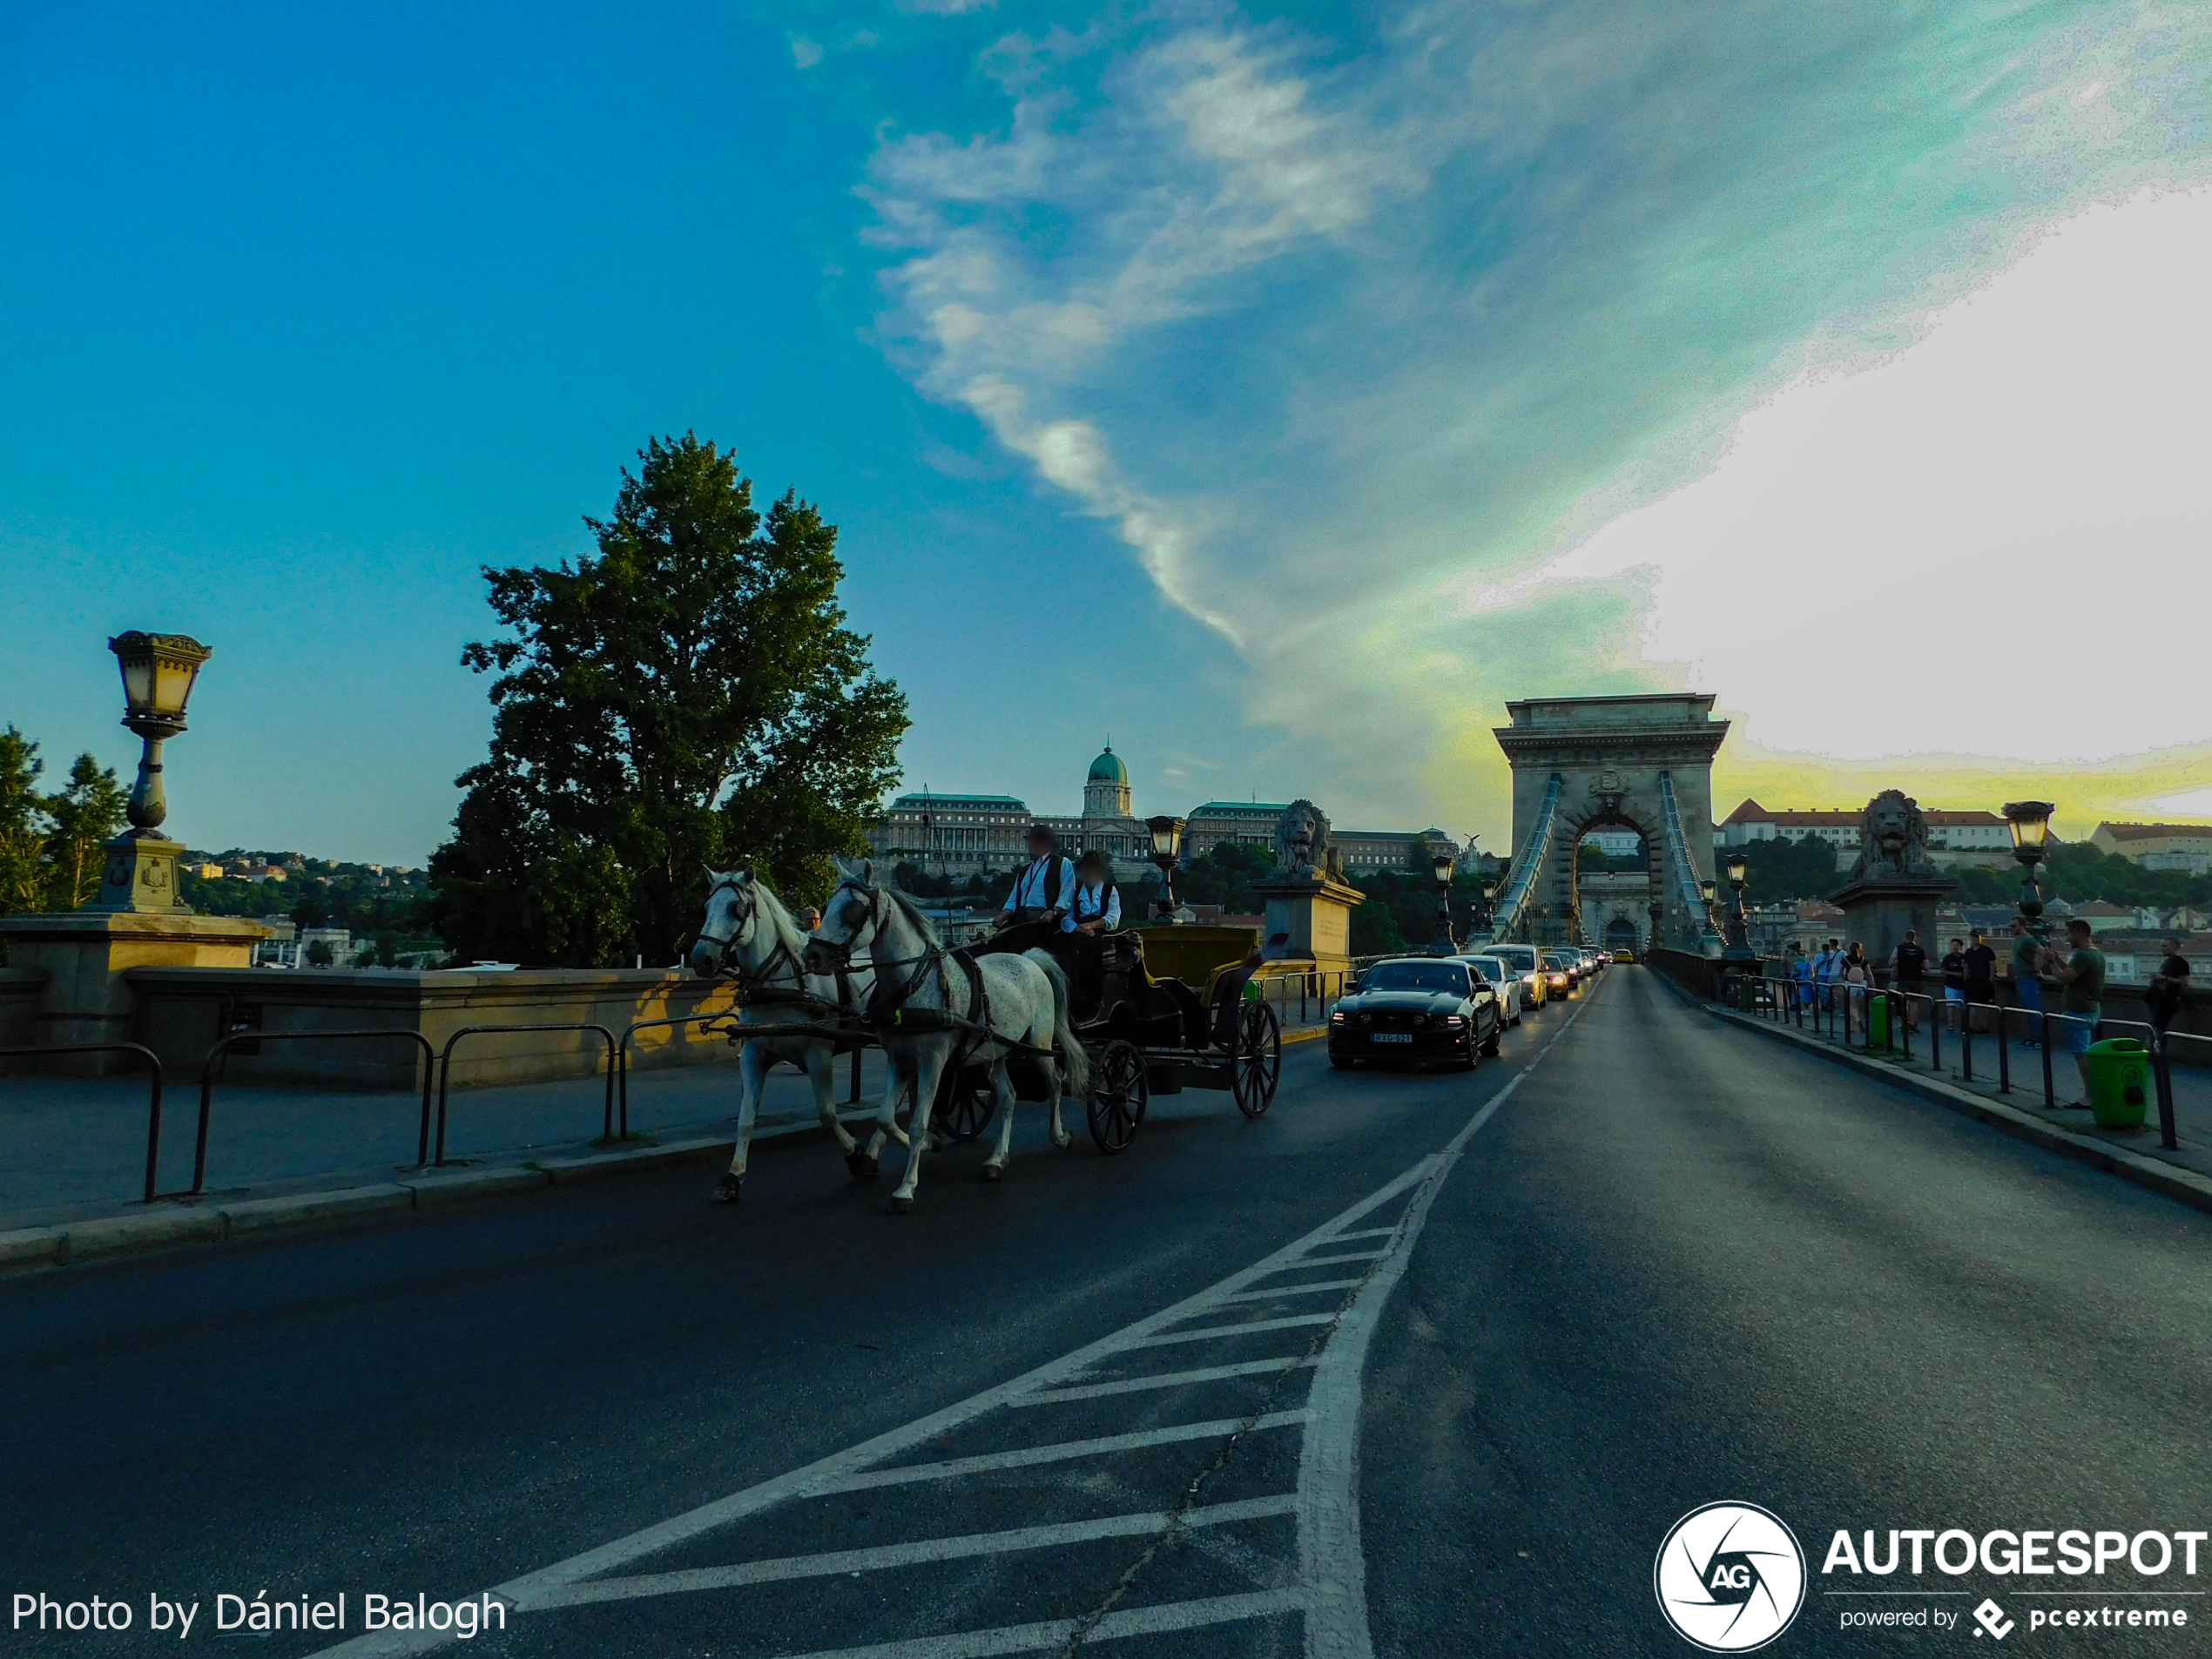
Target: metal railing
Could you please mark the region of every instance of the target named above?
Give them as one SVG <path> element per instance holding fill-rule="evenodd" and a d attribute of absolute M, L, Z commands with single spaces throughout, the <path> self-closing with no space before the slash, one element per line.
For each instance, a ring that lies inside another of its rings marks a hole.
<path fill-rule="evenodd" d="M 2174 1042 L 2212 1042 L 2196 1034 L 2162 1030 L 2145 1022 L 2090 1016 L 2004 1002 L 2000 986 L 1987 1001 L 1828 980 L 1744 978 L 1728 1001 L 1744 1011 L 1786 1022 L 1850 1048 L 1855 1035 L 1862 1050 L 1894 1054 L 1903 1062 L 1912 1062 L 1912 1035 L 1925 1029 L 1930 1070 L 1945 1073 L 1944 1034 L 1949 1029 L 1957 1042 L 1959 1081 L 1973 1084 L 1977 1035 L 1988 1038 L 1993 1054 L 1995 1093 L 2013 1094 L 2012 1054 L 2017 1029 L 2024 1043 L 2040 1049 L 2042 1101 L 2046 1109 L 2059 1109 L 2052 1038 L 2071 1028 L 2083 1028 L 2083 1044 L 2124 1029 L 2140 1030 L 2155 1090 L 2161 1150 L 2179 1150 L 2172 1072 Z M 1878 999 L 1885 1008 L 1881 1042 L 1874 1041 L 1872 1011 Z"/>
<path fill-rule="evenodd" d="M 616 1138 L 628 1140 L 628 1099 L 629 1054 L 632 1037 L 640 1030 L 697 1024 L 701 1037 L 718 1029 L 731 1035 L 731 1041 L 738 1041 L 735 1034 L 742 1028 L 737 1015 L 728 1012 L 661 1017 L 631 1022 L 623 1032 L 617 1044 L 617 1063 Z M 857 1102 L 860 1097 L 860 1052 L 854 1050 L 851 1099 Z"/>
<path fill-rule="evenodd" d="M 0 1058 L 50 1055 L 103 1053 L 126 1053 L 143 1057 L 148 1067 L 151 1077 L 146 1158 L 144 1185 L 144 1203 L 152 1204 L 159 1197 L 185 1195 L 179 1194 L 161 1195 L 156 1191 L 165 1075 L 158 1055 L 145 1046 L 132 1042 L 96 1042 L 76 1044 L 46 1045 L 0 1049 Z"/>
<path fill-rule="evenodd" d="M 435 1163 L 444 1165 L 448 1130 L 450 1072 L 453 1053 L 464 1038 L 485 1034 L 565 1031 L 596 1032 L 606 1044 L 606 1075 L 603 1123 L 603 1142 L 612 1143 L 616 1134 L 616 1100 L 618 1065 L 616 1036 L 607 1027 L 592 1022 L 549 1022 L 542 1023 L 491 1024 L 464 1028 L 449 1036 L 438 1056 L 437 1103 Z"/>
<path fill-rule="evenodd" d="M 424 1062 L 417 1160 L 418 1168 L 425 1162 L 430 1127 L 431 1077 L 435 1067 L 430 1043 L 419 1031 L 402 1028 L 389 1029 L 278 1031 L 250 1029 L 233 1032 L 219 1039 L 207 1052 L 201 1068 L 199 1110 L 195 1143 L 193 1185 L 185 1193 L 165 1196 L 198 1196 L 204 1193 L 209 1131 L 218 1065 L 233 1047 L 249 1042 L 390 1039 L 409 1040 L 421 1047 Z"/>

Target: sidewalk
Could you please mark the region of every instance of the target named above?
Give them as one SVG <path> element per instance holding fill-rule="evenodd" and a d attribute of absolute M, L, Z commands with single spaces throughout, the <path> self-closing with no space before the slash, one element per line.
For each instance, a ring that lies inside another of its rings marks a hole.
<path fill-rule="evenodd" d="M 149 1087 L 143 1074 L 92 1080 L 28 1075 L 0 1077 L 0 1231 L 142 1209 Z M 415 1167 L 421 1118 L 421 1096 L 221 1085 L 215 1092 L 207 1154 L 207 1195 L 233 1199 L 387 1182 Z M 514 1164 L 589 1153 L 604 1129 L 604 1076 L 455 1091 L 448 1103 L 448 1164 Z M 739 1080 L 735 1064 L 711 1064 L 634 1072 L 629 1079 L 629 1130 L 656 1142 L 733 1136 Z M 194 1082 L 172 1079 L 165 1091 L 159 1185 L 165 1193 L 190 1186 L 199 1103 Z M 755 1133 L 817 1124 L 810 1086 L 800 1074 L 781 1066 L 769 1072 Z M 849 1106 L 850 1058 L 839 1061 L 833 1093 L 843 1116 L 874 1112 L 880 1097 L 881 1056 L 864 1055 L 862 1107 Z"/>
<path fill-rule="evenodd" d="M 228 1084 L 218 1086 L 211 1116 L 205 1202 L 227 1204 L 308 1193 L 439 1183 L 438 1170 L 415 1170 L 421 1102 L 419 1093 L 324 1091 Z M 0 1232 L 148 1213 L 142 1200 L 148 1117 L 148 1082 L 143 1073 L 93 1080 L 25 1074 L 0 1076 Z M 604 1076 L 460 1090 L 449 1099 L 446 1169 L 529 1172 L 556 1161 L 631 1162 L 631 1150 L 604 1147 Z M 739 1082 L 734 1062 L 633 1072 L 629 1080 L 629 1130 L 640 1147 L 732 1143 Z M 167 1194 L 190 1186 L 199 1103 L 195 1080 L 170 1079 L 164 1098 L 159 1190 Z M 809 1083 L 800 1073 L 782 1065 L 769 1071 L 755 1130 L 756 1140 L 808 1130 L 819 1124 Z M 833 1096 L 846 1123 L 873 1117 L 881 1098 L 883 1060 L 880 1051 L 863 1052 L 860 1104 L 850 1104 L 851 1057 L 840 1057 L 833 1074 Z M 1326 1028 L 1318 1020 L 1283 1030 L 1286 1044 L 1319 1036 Z"/>
<path fill-rule="evenodd" d="M 2146 1105 L 2146 1123 L 2141 1130 L 2100 1130 L 2089 1111 L 2071 1107 L 2083 1090 L 2074 1056 L 2060 1048 L 2051 1052 L 2051 1096 L 2060 1103 L 2056 1109 L 2045 1107 L 2044 1051 L 2013 1036 L 2004 1051 L 2009 1069 L 2010 1093 L 1999 1091 L 1999 1049 L 1993 1032 L 1975 1033 L 1971 1048 L 1972 1078 L 1965 1074 L 1966 1051 L 1956 1028 L 1946 1027 L 1941 1033 L 1941 1070 L 1931 1064 L 1927 1021 L 1911 1034 L 1912 1058 L 1875 1051 L 1865 1057 L 1885 1066 L 1944 1081 L 1953 1088 L 2031 1113 L 2042 1122 L 2212 1177 L 2212 1072 L 2197 1066 L 2175 1065 L 2171 1071 L 2179 1150 L 2168 1150 L 2160 1145 L 2158 1104 L 2154 1089 Z M 1810 1020 L 1800 1034 L 1793 1022 L 1785 1022 L 1786 1028 L 1823 1046 L 1844 1047 L 1834 1036 L 1816 1034 Z M 1853 1031 L 1850 1049 L 1862 1055 L 1863 1032 Z M 1772 1024 L 1765 1016 L 1754 1016 L 1759 1023 Z"/>

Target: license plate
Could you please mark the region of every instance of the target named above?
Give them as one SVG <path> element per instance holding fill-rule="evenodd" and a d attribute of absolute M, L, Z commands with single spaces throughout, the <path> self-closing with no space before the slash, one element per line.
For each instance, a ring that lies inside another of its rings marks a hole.
<path fill-rule="evenodd" d="M 1372 1041 L 1378 1042 L 1401 1043 L 1410 1043 L 1413 1041 L 1410 1033 L 1372 1033 Z"/>

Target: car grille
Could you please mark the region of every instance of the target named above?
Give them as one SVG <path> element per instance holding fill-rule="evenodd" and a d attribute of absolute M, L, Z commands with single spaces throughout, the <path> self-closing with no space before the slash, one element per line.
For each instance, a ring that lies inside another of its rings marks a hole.
<path fill-rule="evenodd" d="M 1400 1009 L 1387 1009 L 1375 1012 L 1371 1019 L 1374 1028 L 1387 1030 L 1409 1030 L 1421 1028 L 1427 1024 L 1426 1016 L 1417 1012 Z M 1364 1015 L 1362 1024 L 1369 1022 Z"/>

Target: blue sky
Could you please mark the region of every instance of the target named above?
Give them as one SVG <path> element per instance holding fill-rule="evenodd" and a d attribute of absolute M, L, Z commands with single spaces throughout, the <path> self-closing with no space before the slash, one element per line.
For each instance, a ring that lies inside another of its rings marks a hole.
<path fill-rule="evenodd" d="M 128 769 L 105 634 L 134 625 L 194 632 L 217 647 L 170 770 L 173 823 L 189 840 L 415 862 L 439 839 L 487 729 L 482 684 L 456 660 L 485 624 L 477 566 L 574 555 L 646 435 L 691 428 L 731 446 L 765 492 L 795 486 L 842 527 L 851 610 L 915 704 L 908 784 L 1007 791 L 1064 811 L 1103 735 L 1130 759 L 1143 811 L 1222 795 L 1315 796 L 1341 822 L 1505 828 L 1492 725 L 1507 695 L 1699 684 L 1740 720 L 1731 785 L 1828 799 L 1893 777 L 1959 805 L 2044 773 L 2071 812 L 2212 809 L 2212 693 L 2182 689 L 2137 716 L 1941 693 L 2004 678 L 1968 641 L 2055 630 L 2086 566 L 2149 583 L 2168 616 L 2204 615 L 2203 405 L 2212 238 L 2203 10 L 2122 5 L 1538 4 L 1047 9 L 914 0 L 905 6 L 543 8 L 20 8 L 0 30 L 0 710 L 60 761 L 84 746 Z M 1891 571 L 1932 579 L 1963 627 L 1914 630 L 1870 598 Z M 1926 686 L 1878 741 L 1818 687 Z"/>

